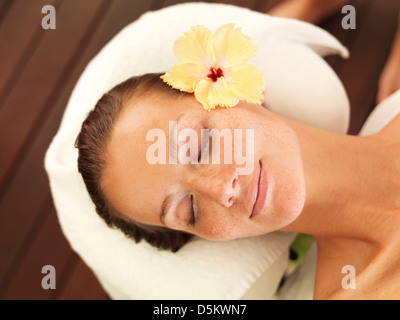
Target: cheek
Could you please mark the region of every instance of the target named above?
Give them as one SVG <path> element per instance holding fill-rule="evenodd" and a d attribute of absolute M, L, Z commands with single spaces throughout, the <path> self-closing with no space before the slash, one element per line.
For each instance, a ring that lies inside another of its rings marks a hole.
<path fill-rule="evenodd" d="M 273 215 L 275 222 L 278 226 L 278 228 L 282 228 L 289 224 L 298 218 L 302 211 L 304 206 L 305 200 L 305 188 L 303 180 L 297 178 L 292 176 L 286 179 L 282 176 L 281 182 L 286 182 L 286 184 L 278 183 L 275 188 L 274 200 L 274 204 L 273 206 L 275 215 Z"/>
<path fill-rule="evenodd" d="M 198 222 L 196 230 L 196 235 L 209 240 L 220 241 L 230 240 L 236 238 L 237 238 L 237 234 L 241 231 L 241 222 L 236 220 L 233 213 L 224 209 L 220 209 L 217 211 L 208 209 L 207 212 L 203 213 L 202 220 Z"/>
<path fill-rule="evenodd" d="M 283 126 L 279 136 L 275 140 L 279 142 L 274 147 L 275 151 L 267 157 L 268 164 L 270 168 L 269 177 L 271 181 L 271 202 L 270 204 L 271 222 L 281 228 L 294 221 L 300 214 L 304 206 L 305 200 L 305 182 L 304 171 L 300 148 L 297 137 L 290 127 Z"/>

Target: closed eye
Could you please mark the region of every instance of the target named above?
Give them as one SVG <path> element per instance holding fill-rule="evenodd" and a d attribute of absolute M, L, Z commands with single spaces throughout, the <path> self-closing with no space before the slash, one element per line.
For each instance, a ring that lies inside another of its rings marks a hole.
<path fill-rule="evenodd" d="M 205 158 L 205 156 L 208 156 L 208 148 L 210 136 L 210 129 L 201 129 L 201 140 L 199 146 L 198 159 L 198 163 L 201 163 L 202 154 Z M 203 154 L 206 152 L 207 152 L 207 154 Z"/>
<path fill-rule="evenodd" d="M 190 198 L 190 217 L 189 224 L 193 226 L 195 225 L 195 213 L 193 201 L 193 196 L 191 193 Z"/>

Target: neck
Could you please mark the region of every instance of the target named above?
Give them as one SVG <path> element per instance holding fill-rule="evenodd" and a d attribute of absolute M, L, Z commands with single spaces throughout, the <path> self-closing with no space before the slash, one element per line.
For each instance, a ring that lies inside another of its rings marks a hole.
<path fill-rule="evenodd" d="M 387 231 L 393 229 L 387 216 L 391 211 L 389 199 L 396 197 L 392 190 L 395 185 L 391 186 L 390 171 L 390 163 L 385 155 L 385 146 L 380 136 L 361 137 L 332 133 L 308 127 L 294 122 L 288 121 L 298 136 L 303 159 L 306 184 L 306 200 L 304 208 L 298 219 L 283 230 L 312 234 L 318 242 L 322 243 L 328 240 L 351 239 L 378 244 L 388 238 Z"/>

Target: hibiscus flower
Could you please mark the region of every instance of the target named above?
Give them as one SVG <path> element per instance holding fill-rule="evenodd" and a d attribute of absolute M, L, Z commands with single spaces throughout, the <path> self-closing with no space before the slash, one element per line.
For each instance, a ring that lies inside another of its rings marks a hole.
<path fill-rule="evenodd" d="M 205 109 L 209 111 L 218 107 L 233 107 L 241 100 L 251 103 L 262 103 L 265 83 L 263 72 L 256 66 L 247 62 L 255 53 L 257 49 L 249 37 L 243 34 L 240 28 L 236 28 L 232 23 L 220 27 L 213 34 L 210 30 L 200 25 L 195 26 L 174 42 L 174 53 L 178 60 L 171 70 L 165 73 L 161 78 L 173 88 L 194 94 L 197 101 L 201 103 Z"/>

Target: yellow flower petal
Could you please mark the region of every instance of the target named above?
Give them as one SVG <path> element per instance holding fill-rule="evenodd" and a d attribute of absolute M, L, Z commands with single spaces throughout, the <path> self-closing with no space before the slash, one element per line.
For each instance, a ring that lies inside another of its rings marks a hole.
<path fill-rule="evenodd" d="M 263 92 L 265 89 L 265 84 L 264 73 L 255 65 L 246 63 L 238 65 L 228 70 L 224 70 L 224 75 L 229 87 L 231 93 L 241 100 L 251 103 L 261 103 L 263 99 Z"/>
<path fill-rule="evenodd" d="M 195 87 L 200 80 L 205 78 L 210 71 L 204 68 L 199 65 L 192 63 L 179 63 L 174 65 L 174 67 L 163 75 L 161 77 L 166 83 L 176 89 L 190 93 L 194 92 Z"/>
<path fill-rule="evenodd" d="M 245 63 L 255 54 L 257 47 L 253 45 L 250 38 L 242 33 L 240 28 L 235 28 L 233 24 L 221 26 L 213 35 L 209 29 L 199 25 L 195 26 L 175 41 L 174 52 L 179 62 L 169 71 L 160 77 L 175 89 L 196 94 L 195 98 L 209 111 L 218 107 L 233 107 L 241 100 L 253 103 L 261 103 L 265 84 L 263 72 L 254 65 Z"/>
<path fill-rule="evenodd" d="M 239 100 L 230 90 L 229 86 L 223 77 L 221 77 L 215 82 L 208 78 L 201 80 L 197 85 L 195 89 L 195 96 L 196 100 L 202 104 L 205 109 L 209 111 L 216 108 L 217 106 L 222 107 L 232 107 L 238 104 Z"/>
<path fill-rule="evenodd" d="M 201 65 L 202 67 L 209 68 L 213 65 L 214 55 L 212 44 L 212 32 L 203 26 L 198 25 L 193 27 L 187 32 L 182 36 L 177 39 L 174 44 L 174 53 L 178 60 L 181 62 L 193 63 Z"/>
<path fill-rule="evenodd" d="M 253 57 L 257 49 L 257 47 L 251 42 L 251 38 L 243 34 L 240 27 L 235 29 L 234 24 L 228 24 L 222 26 L 216 30 L 213 36 L 213 45 L 215 56 L 216 65 L 220 67 L 228 68 L 234 65 L 243 63 L 248 61 L 252 57 Z"/>

